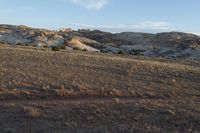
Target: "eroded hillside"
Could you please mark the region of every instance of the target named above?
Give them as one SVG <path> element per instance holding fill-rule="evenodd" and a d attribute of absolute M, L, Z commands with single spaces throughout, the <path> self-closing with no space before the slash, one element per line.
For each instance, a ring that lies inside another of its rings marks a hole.
<path fill-rule="evenodd" d="M 178 32 L 173 32 L 153 34 L 147 33 L 127 32 L 114 34 L 97 30 L 89 31 L 91 30 L 80 30 L 76 31 L 69 29 L 63 29 L 56 31 L 47 30 L 43 29 L 39 29 L 23 26 L 4 25 L 0 25 L 0 42 L 15 45 L 24 45 L 40 47 L 66 46 L 67 49 L 78 49 L 86 51 L 91 51 L 107 53 L 121 54 L 142 56 L 153 57 L 178 58 L 187 59 L 191 59 L 200 60 L 200 37 L 196 35 Z"/>

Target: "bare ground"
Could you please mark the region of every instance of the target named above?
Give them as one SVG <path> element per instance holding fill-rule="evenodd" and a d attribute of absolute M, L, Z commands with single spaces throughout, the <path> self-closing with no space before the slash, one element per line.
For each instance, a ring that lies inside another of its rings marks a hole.
<path fill-rule="evenodd" d="M 117 55 L 67 51 L 55 52 L 26 47 L 13 47 L 2 45 L 0 47 L 0 100 L 0 132 L 29 132 L 36 133 L 62 132 L 60 133 L 71 132 L 200 132 L 200 63 L 197 61 L 181 60 L 170 60 L 154 58 L 149 58 Z"/>

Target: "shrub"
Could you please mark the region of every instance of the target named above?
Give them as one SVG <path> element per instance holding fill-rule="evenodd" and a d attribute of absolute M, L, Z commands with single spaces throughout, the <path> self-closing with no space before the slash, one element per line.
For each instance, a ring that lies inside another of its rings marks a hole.
<path fill-rule="evenodd" d="M 89 51 L 87 49 L 83 49 L 83 51 Z"/>
<path fill-rule="evenodd" d="M 131 51 L 135 54 L 133 55 L 139 56 L 143 56 L 143 52 L 145 52 L 145 50 L 133 50 Z"/>
<path fill-rule="evenodd" d="M 117 54 L 124 54 L 124 51 L 123 50 L 119 50 Z"/>
<path fill-rule="evenodd" d="M 19 41 L 16 45 L 22 45 Z"/>
<path fill-rule="evenodd" d="M 74 47 L 73 50 L 83 50 L 77 47 Z"/>
<path fill-rule="evenodd" d="M 53 47 L 52 46 L 52 51 L 60 51 L 60 48 L 57 46 Z"/>
<path fill-rule="evenodd" d="M 29 117 L 34 118 L 38 118 L 42 116 L 42 112 L 37 108 L 31 107 L 23 107 L 23 110 Z"/>
<path fill-rule="evenodd" d="M 61 49 L 66 49 L 66 46 L 65 45 L 61 45 L 60 48 Z"/>

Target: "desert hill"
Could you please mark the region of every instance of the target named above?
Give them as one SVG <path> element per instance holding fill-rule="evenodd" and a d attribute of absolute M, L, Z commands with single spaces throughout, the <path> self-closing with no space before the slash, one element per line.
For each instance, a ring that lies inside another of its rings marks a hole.
<path fill-rule="evenodd" d="M 140 56 L 107 54 L 92 52 L 74 51 L 62 52 L 64 51 L 55 52 L 45 48 L 40 49 L 28 46 L 22 46 L 0 45 L 0 119 L 0 131 L 4 133 L 29 133 L 57 132 L 61 133 L 72 132 L 81 132 L 79 133 L 92 132 L 96 133 L 103 132 L 125 133 L 134 132 L 147 132 L 151 133 L 170 132 L 200 132 L 200 97 L 200 75 L 200 66 L 199 61 L 177 59 L 173 60 L 162 58 L 148 58 Z"/>
<path fill-rule="evenodd" d="M 200 60 L 200 37 L 196 35 L 178 32 L 171 32 L 154 34 L 146 33 L 129 32 L 117 33 L 116 34 L 95 30 L 91 31 L 82 29 L 83 30 L 74 31 L 70 29 L 63 29 L 56 31 L 41 29 L 33 28 L 25 26 L 4 25 L 0 25 L 0 42 L 13 45 L 25 45 L 41 47 L 50 47 L 54 46 L 65 45 L 72 48 L 78 48 L 83 50 L 108 53 L 128 54 L 152 57 L 178 58 L 193 59 Z"/>

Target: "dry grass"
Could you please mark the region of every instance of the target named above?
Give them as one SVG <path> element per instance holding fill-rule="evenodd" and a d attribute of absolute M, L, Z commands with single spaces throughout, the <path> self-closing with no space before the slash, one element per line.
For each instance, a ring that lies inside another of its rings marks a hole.
<path fill-rule="evenodd" d="M 11 100 L 11 103 L 21 105 L 21 109 L 17 106 L 8 106 L 6 102 L 0 101 L 0 114 L 0 131 L 12 130 L 14 132 L 95 132 L 193 132 L 200 132 L 200 102 L 200 64 L 198 61 L 178 60 L 170 60 L 159 58 L 149 58 L 108 54 L 94 53 L 75 51 L 67 51 L 53 52 L 50 50 L 41 50 L 36 48 L 26 47 L 18 47 L 14 48 L 6 45 L 0 45 L 0 98 L 4 100 Z M 68 97 L 78 99 L 78 101 L 67 102 Z M 89 100 L 84 102 L 80 100 L 82 98 L 89 98 Z M 39 101 L 44 98 L 48 100 L 44 102 Z M 33 103 L 27 100 L 33 99 Z M 55 101 L 60 98 L 62 101 Z"/>
<path fill-rule="evenodd" d="M 33 107 L 29 107 L 25 106 L 24 105 L 23 110 L 29 117 L 34 118 L 38 118 L 42 116 L 42 114 L 41 110 L 38 110 L 40 109 Z"/>
<path fill-rule="evenodd" d="M 186 63 L 182 63 L 182 61 L 176 61 L 174 62 L 162 59 L 160 61 L 157 59 L 148 60 L 145 58 L 130 56 L 126 57 L 122 56 L 117 56 L 106 54 L 96 54 L 80 52 L 56 52 L 36 50 L 34 49 L 14 48 L 5 46 L 0 49 L 0 60 L 1 64 L 0 75 L 0 87 L 12 95 L 13 91 L 17 92 L 22 94 L 21 99 L 23 95 L 37 97 L 53 96 L 54 94 L 60 96 L 88 95 L 93 96 L 105 96 L 109 95 L 114 96 L 140 96 L 145 97 L 149 95 L 152 97 L 174 97 L 171 95 L 179 96 L 183 95 L 188 96 L 187 94 L 198 94 L 200 84 L 199 83 L 200 67 L 192 64 L 196 64 L 196 62 L 188 61 Z"/>

